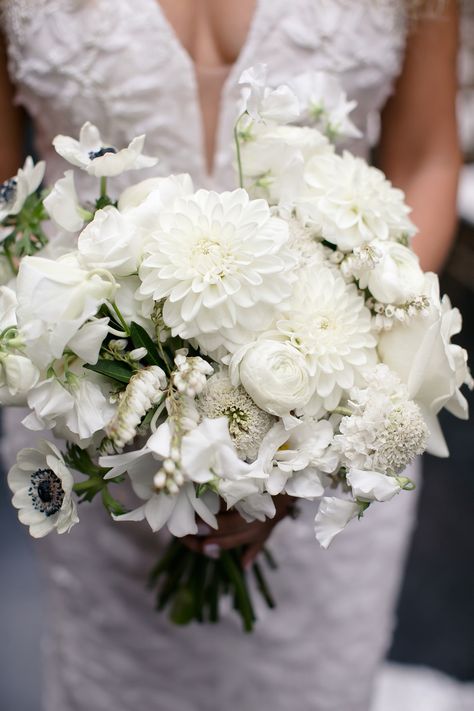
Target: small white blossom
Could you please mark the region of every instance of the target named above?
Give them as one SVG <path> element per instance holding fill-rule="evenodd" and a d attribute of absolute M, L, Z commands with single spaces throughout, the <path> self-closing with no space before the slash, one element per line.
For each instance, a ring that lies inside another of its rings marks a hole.
<path fill-rule="evenodd" d="M 35 192 L 38 188 L 43 180 L 45 169 L 45 161 L 38 162 L 35 166 L 31 157 L 27 157 L 23 167 L 19 169 L 15 176 L 0 184 L 0 224 L 7 216 L 19 214 L 28 196 Z"/>
<path fill-rule="evenodd" d="M 282 85 L 274 89 L 269 87 L 267 81 L 267 65 L 259 64 L 244 71 L 239 80 L 239 84 L 243 86 L 241 111 L 245 111 L 255 120 L 259 120 L 280 123 L 288 123 L 298 118 L 300 111 L 298 99 L 287 85 Z"/>
<path fill-rule="evenodd" d="M 86 212 L 81 206 L 75 189 L 74 174 L 72 170 L 68 170 L 61 179 L 57 180 L 52 189 L 43 201 L 44 206 L 48 212 L 51 219 L 60 227 L 69 232 L 77 232 L 82 229 Z"/>
<path fill-rule="evenodd" d="M 66 466 L 59 450 L 51 442 L 41 441 L 37 449 L 27 448 L 18 452 L 16 464 L 8 472 L 8 484 L 14 495 L 12 503 L 19 510 L 18 517 L 22 523 L 29 526 L 30 534 L 36 538 L 40 538 L 55 530 L 60 534 L 67 533 L 79 521 L 75 503 L 72 498 L 73 476 Z"/>
<path fill-rule="evenodd" d="M 126 148 L 119 150 L 103 141 L 97 127 L 87 121 L 80 129 L 79 141 L 68 136 L 59 135 L 54 138 L 53 145 L 58 154 L 70 163 L 86 171 L 91 175 L 99 177 L 113 177 L 130 170 L 152 167 L 157 164 L 157 159 L 142 154 L 145 139 L 144 135 L 135 137 Z"/>

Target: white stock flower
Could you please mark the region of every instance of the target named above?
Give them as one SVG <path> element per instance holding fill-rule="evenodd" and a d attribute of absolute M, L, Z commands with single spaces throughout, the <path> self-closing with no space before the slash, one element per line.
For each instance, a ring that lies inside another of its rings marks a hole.
<path fill-rule="evenodd" d="M 81 208 L 75 188 L 74 178 L 74 174 L 72 170 L 68 170 L 61 179 L 57 180 L 52 189 L 43 201 L 43 203 L 51 219 L 60 227 L 69 232 L 76 232 L 82 229 L 84 222 L 84 217 L 85 211 Z"/>
<path fill-rule="evenodd" d="M 94 316 L 102 303 L 113 298 L 116 288 L 116 284 L 111 274 L 103 271 L 83 269 L 78 262 L 76 255 L 70 254 L 55 261 L 36 257 L 25 257 L 21 262 L 17 282 L 18 310 L 18 324 L 25 340 L 27 353 L 39 367 L 46 367 L 53 359 L 61 357 L 66 346 L 88 319 Z"/>
<path fill-rule="evenodd" d="M 308 71 L 293 78 L 290 83 L 290 87 L 299 100 L 301 113 L 299 120 L 302 124 L 316 126 L 333 140 L 342 137 L 360 138 L 362 134 L 350 119 L 349 115 L 357 105 L 357 101 L 348 101 L 346 93 L 337 77 L 322 71 Z"/>
<path fill-rule="evenodd" d="M 27 157 L 23 166 L 13 178 L 11 178 L 0 184 L 0 223 L 9 215 L 15 215 L 20 212 L 28 196 L 35 192 L 38 188 L 43 180 L 45 169 L 45 161 L 38 162 L 35 166 L 31 157 Z"/>
<path fill-rule="evenodd" d="M 80 131 L 79 141 L 69 136 L 57 135 L 52 142 L 57 153 L 70 163 L 84 170 L 89 174 L 98 177 L 113 177 L 130 170 L 152 167 L 157 164 L 157 158 L 142 155 L 145 139 L 144 135 L 135 137 L 126 148 L 119 150 L 103 141 L 97 127 L 87 121 L 82 127 Z"/>
<path fill-rule="evenodd" d="M 230 353 L 239 345 L 249 340 L 249 332 L 260 331 L 270 325 L 279 304 L 289 295 L 294 277 L 291 270 L 295 260 L 287 248 L 288 230 L 285 221 L 271 216 L 269 206 L 262 200 L 250 201 L 246 191 L 239 189 L 232 192 L 217 193 L 201 190 L 191 196 L 177 199 L 171 208 L 163 210 L 160 214 L 153 237 L 146 246 L 147 255 L 140 268 L 141 296 L 152 296 L 157 301 L 164 298 L 163 318 L 174 334 L 186 339 L 194 338 L 203 351 L 211 352 L 223 345 Z"/>
<path fill-rule="evenodd" d="M 309 414 L 315 414 L 322 403 L 327 410 L 332 410 L 338 405 L 343 391 L 353 386 L 359 368 L 374 361 L 376 340 L 371 331 L 371 315 L 355 285 L 347 285 L 341 275 L 334 269 L 322 267 L 315 273 L 311 267 L 303 267 L 298 272 L 298 280 L 281 316 L 276 323 L 275 338 L 289 343 L 303 354 L 315 387 L 315 394 L 307 409 Z"/>
<path fill-rule="evenodd" d="M 360 508 L 358 504 L 352 501 L 333 497 L 322 497 L 315 519 L 315 532 L 316 538 L 322 547 L 326 550 L 336 535 L 340 533 L 348 524 L 353 519 L 358 515 Z"/>
<path fill-rule="evenodd" d="M 384 502 L 390 500 L 401 491 L 401 485 L 397 478 L 393 476 L 388 476 L 377 471 L 371 471 L 361 470 L 353 468 L 349 470 L 346 476 L 354 497 L 362 501 L 370 502 L 375 501 Z"/>
<path fill-rule="evenodd" d="M 425 279 L 417 255 L 410 249 L 395 241 L 377 242 L 377 249 L 380 253 L 380 258 L 374 266 L 361 274 L 359 280 L 359 287 L 363 289 L 367 288 L 377 301 L 388 304 L 402 304 L 420 295 L 423 291 Z"/>
<path fill-rule="evenodd" d="M 60 534 L 66 533 L 79 521 L 75 503 L 72 498 L 73 476 L 66 466 L 59 450 L 51 442 L 41 441 L 37 449 L 27 448 L 18 452 L 16 464 L 8 472 L 8 484 L 14 495 L 12 502 L 17 509 L 20 522 L 28 526 L 30 534 L 35 538 L 40 538 L 55 530 Z"/>
<path fill-rule="evenodd" d="M 97 211 L 93 219 L 83 230 L 79 236 L 77 246 L 81 261 L 88 269 L 104 269 L 116 276 L 121 277 L 131 275 L 137 271 L 142 248 L 140 231 L 113 206 L 108 206 Z"/>
<path fill-rule="evenodd" d="M 315 384 L 309 372 L 305 357 L 299 350 L 289 343 L 284 343 L 274 340 L 261 339 L 247 345 L 235 353 L 230 365 L 233 384 L 241 382 L 243 387 L 258 406 L 263 410 L 273 415 L 280 416 L 286 415 L 293 410 L 303 408 L 310 400 L 314 392 Z"/>
<path fill-rule="evenodd" d="M 298 209 L 303 219 L 313 224 L 321 231 L 323 238 L 335 245 L 342 251 L 351 251 L 355 247 L 375 239 L 383 240 L 396 239 L 403 235 L 410 237 L 415 234 L 416 229 L 408 216 L 410 212 L 404 201 L 404 192 L 394 188 L 381 171 L 368 165 L 364 160 L 344 151 L 342 156 L 334 154 L 330 159 L 326 156 L 324 162 L 315 157 L 308 162 L 305 172 L 305 179 L 312 192 L 298 201 Z"/>
<path fill-rule="evenodd" d="M 451 343 L 451 338 L 461 331 L 462 320 L 458 309 L 453 309 L 447 296 L 440 300 L 438 278 L 433 274 L 426 274 L 426 292 L 432 304 L 428 310 L 404 323 L 397 322 L 391 330 L 380 335 L 378 348 L 381 359 L 394 371 L 407 386 L 409 396 L 419 405 L 431 435 L 427 446 L 428 452 L 443 457 L 450 455 L 437 418 L 438 413 L 445 408 L 458 418 L 467 419 L 468 415 L 467 401 L 459 390 L 464 383 L 473 385 L 467 365 L 467 352 L 459 346 Z"/>
<path fill-rule="evenodd" d="M 247 460 L 252 460 L 256 458 L 262 440 L 274 422 L 274 418 L 266 412 L 259 408 L 241 386 L 234 387 L 226 371 L 222 370 L 216 373 L 209 378 L 204 389 L 197 402 L 198 409 L 203 416 L 210 418 L 227 417 L 229 432 L 240 458 Z"/>
<path fill-rule="evenodd" d="M 259 64 L 244 71 L 240 76 L 239 84 L 243 86 L 241 111 L 245 111 L 255 120 L 259 120 L 280 123 L 288 123 L 298 118 L 300 112 L 298 99 L 287 85 L 282 85 L 274 89 L 270 88 L 267 83 L 267 65 Z"/>
<path fill-rule="evenodd" d="M 252 196 L 267 198 L 271 204 L 290 203 L 307 191 L 304 177 L 305 166 L 312 157 L 319 161 L 323 156 L 332 154 L 334 149 L 325 136 L 318 131 L 307 127 L 254 124 L 248 129 L 245 140 L 241 141 L 241 160 L 245 184 Z"/>

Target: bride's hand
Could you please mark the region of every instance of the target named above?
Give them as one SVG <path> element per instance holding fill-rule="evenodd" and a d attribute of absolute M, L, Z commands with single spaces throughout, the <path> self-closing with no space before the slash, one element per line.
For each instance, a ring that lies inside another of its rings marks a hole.
<path fill-rule="evenodd" d="M 218 527 L 216 531 L 209 529 L 209 535 L 201 535 L 187 536 L 181 540 L 193 551 L 206 554 L 212 557 L 218 557 L 219 549 L 229 549 L 244 546 L 245 550 L 242 559 L 242 563 L 245 568 L 250 566 L 262 549 L 276 524 L 290 512 L 292 501 L 291 497 L 284 495 L 274 497 L 276 509 L 275 517 L 262 522 L 258 521 L 247 523 L 237 511 L 223 511 L 217 515 Z"/>

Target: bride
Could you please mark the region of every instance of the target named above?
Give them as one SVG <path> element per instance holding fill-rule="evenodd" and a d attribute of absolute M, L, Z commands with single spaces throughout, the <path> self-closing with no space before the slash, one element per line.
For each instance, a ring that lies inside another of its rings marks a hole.
<path fill-rule="evenodd" d="M 404 190 L 421 233 L 415 242 L 424 269 L 438 270 L 447 254 L 454 225 L 459 154 L 455 116 L 457 15 L 455 0 L 444 2 L 436 18 L 426 15 L 421 1 L 367 0 L 114 0 L 2 0 L 5 55 L 0 66 L 0 182 L 15 174 L 21 159 L 23 135 L 21 107 L 33 118 L 37 151 L 47 162 L 47 182 L 59 178 L 66 166 L 50 147 L 55 134 L 76 135 L 86 119 L 96 123 L 111 145 L 124 145 L 136 134 L 147 133 L 147 153 L 160 156 L 159 173 L 190 172 L 196 185 L 220 190 L 235 187 L 231 138 L 239 95 L 238 78 L 244 69 L 261 61 L 268 65 L 271 82 L 277 85 L 310 68 L 335 73 L 358 106 L 352 117 L 364 135 L 347 146 L 364 157 L 379 135 L 378 161 L 393 182 Z M 45 711 L 129 711 L 133 708 L 168 711 L 267 711 L 369 711 L 373 677 L 390 641 L 394 603 L 413 518 L 413 497 L 400 497 L 388 507 L 380 506 L 325 552 L 316 545 L 309 510 L 296 521 L 248 525 L 234 516 L 218 535 L 191 540 L 189 544 L 206 550 L 246 543 L 255 556 L 266 538 L 282 566 L 271 578 L 279 606 L 273 614 L 262 610 L 255 634 L 244 637 L 231 614 L 217 626 L 176 628 L 151 610 L 151 597 L 142 584 L 164 541 L 138 526 L 112 526 L 98 506 L 84 504 L 82 523 L 67 536 L 38 543 L 46 575 L 49 614 L 45 650 Z M 5 421 L 4 458 L 10 462 L 29 436 L 18 427 L 18 417 L 9 413 Z M 93 195 L 94 186 L 84 174 L 81 193 Z"/>

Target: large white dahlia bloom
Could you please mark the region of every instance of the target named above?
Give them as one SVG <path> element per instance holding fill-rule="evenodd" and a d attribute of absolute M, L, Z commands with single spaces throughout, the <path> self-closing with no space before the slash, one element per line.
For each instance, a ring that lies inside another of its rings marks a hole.
<path fill-rule="evenodd" d="M 145 297 L 152 296 L 156 301 L 164 299 L 163 318 L 174 334 L 187 339 L 194 338 L 204 351 L 211 352 L 223 346 L 230 352 L 249 340 L 249 332 L 260 332 L 269 327 L 275 316 L 276 307 L 289 296 L 294 278 L 292 271 L 295 259 L 287 247 L 288 227 L 284 221 L 271 215 L 268 205 L 264 200 L 251 200 L 243 189 L 220 194 L 202 189 L 190 196 L 178 198 L 171 207 L 162 211 L 158 218 L 156 231 L 147 245 L 145 258 L 140 269 L 140 294 Z"/>
<path fill-rule="evenodd" d="M 298 271 L 298 279 L 289 302 L 289 308 L 276 323 L 275 337 L 284 339 L 293 345 L 305 356 L 309 371 L 315 380 L 315 394 L 310 412 L 321 404 L 328 410 L 334 409 L 339 403 L 343 391 L 354 386 L 356 370 L 365 365 L 374 362 L 376 341 L 371 329 L 371 315 L 355 285 L 347 285 L 342 276 L 330 268 L 321 267 L 316 275 L 311 267 L 304 267 Z"/>

